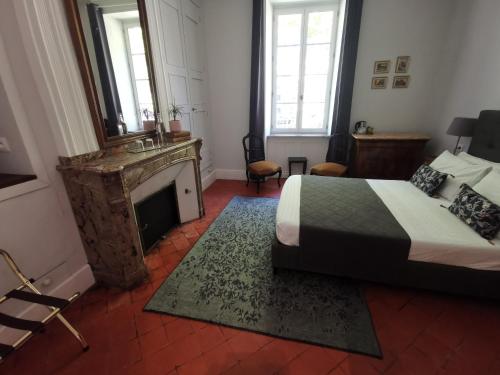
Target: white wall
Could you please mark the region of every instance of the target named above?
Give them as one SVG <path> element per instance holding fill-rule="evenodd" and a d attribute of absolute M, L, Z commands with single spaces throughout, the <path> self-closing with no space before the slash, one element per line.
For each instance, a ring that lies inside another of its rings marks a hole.
<path fill-rule="evenodd" d="M 429 109 L 433 99 L 433 82 L 437 79 L 441 58 L 442 50 L 455 3 L 453 0 L 365 0 L 361 25 L 351 116 L 352 125 L 359 120 L 365 120 L 378 131 L 425 131 Z M 392 89 L 396 58 L 401 55 L 411 55 L 410 67 L 408 73 L 411 77 L 408 89 Z M 371 90 L 371 83 L 374 61 L 390 59 L 392 63 L 390 70 L 387 89 Z"/>
<path fill-rule="evenodd" d="M 0 51 L 2 63 L 0 67 L 0 79 L 5 87 L 9 106 L 19 109 L 14 112 L 15 126 L 23 126 L 22 136 L 25 146 L 28 139 L 26 133 L 30 133 L 29 141 L 34 140 L 33 147 L 26 148 L 30 155 L 36 155 L 44 176 L 37 189 L 0 201 L 0 247 L 11 253 L 15 260 L 27 276 L 37 279 L 39 286 L 42 280 L 48 281 L 49 285 L 41 287 L 43 291 L 66 297 L 77 290 L 84 291 L 93 283 L 93 277 L 88 264 L 60 174 L 56 170 L 59 155 L 71 155 L 74 150 L 93 147 L 95 140 L 90 145 L 84 137 L 79 137 L 81 144 L 71 150 L 66 147 L 71 138 L 66 134 L 56 133 L 64 117 L 64 112 L 71 109 L 72 93 L 65 91 L 68 106 L 64 108 L 46 106 L 53 100 L 57 100 L 59 92 L 51 91 L 48 86 L 42 86 L 50 78 L 45 75 L 35 75 L 33 69 L 39 61 L 34 48 L 27 48 L 25 44 L 29 37 L 27 30 L 38 25 L 32 24 L 28 25 L 23 12 L 23 2 L 16 0 L 2 1 L 2 11 L 0 15 Z M 1 260 L 0 262 L 0 295 L 18 284 Z M 92 124 L 84 122 L 66 123 L 64 127 L 69 133 L 73 126 L 79 132 Z M 49 0 L 44 5 L 55 6 L 51 17 L 62 16 L 62 3 Z M 73 76 L 67 74 L 64 66 L 62 71 L 53 70 L 52 74 L 66 82 L 72 82 Z M 24 305 L 10 304 L 1 308 L 16 313 L 20 313 Z M 0 110 L 0 123 L 4 121 L 12 121 L 12 117 Z M 3 340 L 9 332 L 0 331 L 0 342 L 10 342 L 10 339 Z M 54 121 L 50 116 L 53 112 L 58 114 Z M 58 35 L 58 42 L 66 35 Z M 41 36 L 40 30 L 32 35 Z M 63 23 L 62 28 L 67 33 Z"/>
<path fill-rule="evenodd" d="M 240 171 L 244 169 L 244 160 L 241 140 L 248 131 L 249 122 L 251 35 L 252 0 L 211 0 L 204 5 L 205 17 L 206 42 L 209 85 L 208 91 L 212 132 L 211 142 L 213 150 L 215 168 L 233 171 Z"/>
<path fill-rule="evenodd" d="M 500 65 L 500 24 L 497 19 L 500 12 L 500 2 L 496 0 L 480 0 L 470 1 L 462 0 L 457 3 L 454 20 L 448 32 L 449 38 L 443 61 L 441 74 L 436 83 L 436 90 L 439 94 L 434 102 L 432 116 L 428 129 L 433 138 L 429 151 L 435 154 L 446 148 L 452 150 L 455 145 L 456 137 L 445 135 L 446 130 L 454 117 L 477 117 L 482 109 L 500 109 L 500 77 L 498 73 Z M 470 140 L 464 139 L 462 143 L 467 147 Z"/>
<path fill-rule="evenodd" d="M 443 46 L 447 37 L 456 0 L 365 0 L 362 19 L 351 116 L 352 124 L 360 120 L 366 120 L 379 131 L 426 131 L 432 115 L 430 111 L 434 84 L 439 74 Z M 250 76 L 252 0 L 211 0 L 206 7 L 206 36 L 210 90 L 210 105 L 213 131 L 215 168 L 219 171 L 218 177 L 231 178 L 242 178 L 244 166 L 241 139 L 248 131 L 248 120 Z M 295 154 L 308 157 L 310 164 L 323 161 L 327 150 L 327 142 L 320 138 L 269 138 L 267 145 L 267 157 L 278 162 L 287 170 L 286 157 Z M 411 80 L 409 89 L 391 89 L 395 60 L 398 55 L 411 55 L 410 73 Z M 392 63 L 389 86 L 386 90 L 371 90 L 374 60 L 391 59 Z"/>

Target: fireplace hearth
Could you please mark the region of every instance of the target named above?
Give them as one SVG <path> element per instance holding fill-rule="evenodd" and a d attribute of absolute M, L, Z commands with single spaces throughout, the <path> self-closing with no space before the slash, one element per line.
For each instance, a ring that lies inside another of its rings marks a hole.
<path fill-rule="evenodd" d="M 140 235 L 142 247 L 146 255 L 166 233 L 180 223 L 176 195 L 175 183 L 170 185 L 139 202 L 134 205 L 136 217 Z"/>

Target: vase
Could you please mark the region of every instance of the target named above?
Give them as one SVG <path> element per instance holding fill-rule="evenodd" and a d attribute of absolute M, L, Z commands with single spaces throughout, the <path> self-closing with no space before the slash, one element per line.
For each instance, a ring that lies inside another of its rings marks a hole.
<path fill-rule="evenodd" d="M 173 132 L 180 132 L 182 129 L 180 120 L 171 120 L 169 121 L 170 131 Z"/>
<path fill-rule="evenodd" d="M 153 120 L 143 120 L 143 128 L 146 132 L 147 131 L 155 130 L 156 126 L 156 122 Z"/>

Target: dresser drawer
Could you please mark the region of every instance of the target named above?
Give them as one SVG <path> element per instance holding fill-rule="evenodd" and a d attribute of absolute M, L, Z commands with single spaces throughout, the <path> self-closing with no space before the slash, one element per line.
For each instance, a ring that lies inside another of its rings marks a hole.
<path fill-rule="evenodd" d="M 359 137 L 354 136 L 354 143 L 352 149 L 350 168 L 350 173 L 351 177 L 382 179 L 398 179 L 405 180 L 409 179 L 418 167 L 424 160 L 424 147 L 429 137 L 423 136 L 419 139 L 411 132 L 406 138 L 402 133 L 398 133 L 396 137 L 392 137 L 382 134 Z"/>

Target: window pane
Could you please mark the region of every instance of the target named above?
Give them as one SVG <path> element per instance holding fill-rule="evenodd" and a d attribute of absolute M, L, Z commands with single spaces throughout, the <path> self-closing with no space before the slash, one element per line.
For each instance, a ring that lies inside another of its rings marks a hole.
<path fill-rule="evenodd" d="M 302 122 L 302 128 L 309 129 L 318 129 L 323 128 L 324 116 L 324 109 L 325 103 L 303 103 Z"/>
<path fill-rule="evenodd" d="M 277 71 L 276 73 L 278 76 L 283 75 L 299 75 L 300 55 L 300 46 L 294 47 L 277 47 Z"/>
<path fill-rule="evenodd" d="M 147 79 L 149 78 L 145 56 L 144 54 L 137 54 L 139 55 L 134 55 L 132 56 L 134 75 L 135 79 Z"/>
<path fill-rule="evenodd" d="M 307 44 L 316 43 L 330 43 L 332 29 L 333 15 L 333 11 L 324 11 L 322 12 L 313 12 L 309 13 L 307 33 Z"/>
<path fill-rule="evenodd" d="M 275 112 L 276 119 L 276 128 L 281 129 L 292 128 L 296 128 L 296 124 L 297 104 L 276 104 L 276 114 Z"/>
<path fill-rule="evenodd" d="M 140 25 L 135 27 L 132 27 L 128 29 L 129 40 L 131 52 L 132 54 L 143 53 L 144 53 L 144 48 L 142 32 Z"/>
<path fill-rule="evenodd" d="M 325 98 L 327 86 L 327 75 L 317 75 L 313 76 L 304 76 L 304 102 L 321 102 L 325 101 Z"/>
<path fill-rule="evenodd" d="M 287 15 L 279 15 L 277 23 L 278 23 L 277 31 L 277 45 L 281 46 L 284 45 L 296 45 L 300 44 L 301 34 L 301 30 L 302 14 L 289 14 Z"/>
<path fill-rule="evenodd" d="M 329 54 L 330 50 L 330 44 L 325 44 L 323 45 L 315 45 L 307 46 L 306 52 L 305 73 L 308 74 L 328 74 L 328 71 L 330 62 L 330 58 Z"/>
<path fill-rule="evenodd" d="M 276 82 L 276 103 L 296 103 L 298 95 L 298 76 L 286 76 L 282 77 L 277 77 Z"/>
<path fill-rule="evenodd" d="M 140 103 L 153 103 L 150 89 L 149 80 L 137 80 L 136 82 L 138 101 Z"/>

